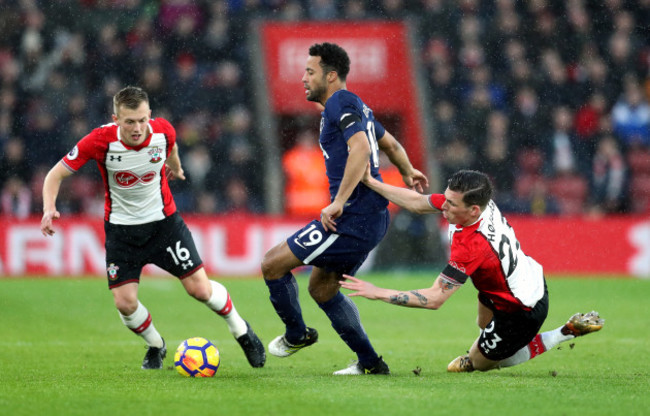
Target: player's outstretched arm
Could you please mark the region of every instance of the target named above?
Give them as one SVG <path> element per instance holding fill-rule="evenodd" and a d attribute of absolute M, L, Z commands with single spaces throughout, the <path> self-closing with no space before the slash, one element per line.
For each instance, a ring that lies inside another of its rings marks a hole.
<path fill-rule="evenodd" d="M 56 208 L 56 199 L 58 195 L 62 181 L 73 173 L 64 166 L 63 163 L 59 162 L 49 171 L 45 178 L 43 188 L 43 215 L 41 223 L 41 231 L 44 236 L 52 236 L 55 232 L 52 226 L 53 220 L 59 218 L 60 214 Z"/>
<path fill-rule="evenodd" d="M 429 196 L 421 194 L 413 190 L 394 186 L 379 181 L 372 177 L 368 166 L 362 179 L 363 183 L 371 189 L 397 205 L 410 211 L 419 214 L 436 213 L 440 211 L 429 203 Z"/>
<path fill-rule="evenodd" d="M 342 288 L 354 291 L 347 296 L 361 296 L 373 300 L 381 300 L 388 303 L 401 306 L 430 309 L 437 309 L 461 286 L 447 284 L 444 279 L 438 277 L 431 288 L 407 291 L 402 291 L 377 287 L 369 282 L 345 274 L 342 276 L 346 279 L 340 282 Z"/>
<path fill-rule="evenodd" d="M 383 137 L 378 142 L 379 147 L 388 157 L 391 162 L 397 167 L 401 174 L 404 182 L 408 187 L 422 193 L 429 185 L 427 177 L 420 171 L 413 167 L 404 148 L 395 138 L 392 134 L 386 131 Z"/>

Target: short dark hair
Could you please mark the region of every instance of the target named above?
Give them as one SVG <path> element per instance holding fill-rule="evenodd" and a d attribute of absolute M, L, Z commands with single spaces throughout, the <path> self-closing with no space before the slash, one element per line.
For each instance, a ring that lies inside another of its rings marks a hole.
<path fill-rule="evenodd" d="M 484 210 L 491 199 L 492 199 L 493 189 L 492 183 L 487 175 L 481 172 L 473 170 L 460 170 L 452 175 L 448 180 L 448 188 L 452 191 L 463 193 L 463 201 L 467 206 L 478 205 Z"/>
<path fill-rule="evenodd" d="M 343 48 L 336 44 L 324 42 L 326 43 L 316 44 L 312 45 L 309 49 L 309 56 L 319 56 L 321 59 L 320 66 L 324 69 L 325 73 L 332 71 L 336 72 L 341 80 L 345 81 L 350 69 L 350 60 L 348 54 Z"/>
<path fill-rule="evenodd" d="M 139 107 L 142 102 L 149 102 L 148 94 L 142 89 L 138 87 L 132 86 L 127 86 L 121 90 L 113 97 L 113 101 L 114 111 L 117 116 L 118 110 L 121 105 L 129 109 L 135 110 Z"/>

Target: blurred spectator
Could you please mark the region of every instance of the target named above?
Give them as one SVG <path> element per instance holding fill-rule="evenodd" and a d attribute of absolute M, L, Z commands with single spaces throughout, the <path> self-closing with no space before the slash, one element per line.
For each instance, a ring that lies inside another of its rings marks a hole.
<path fill-rule="evenodd" d="M 589 189 L 588 188 L 589 184 L 585 178 L 574 171 L 568 170 L 557 172 L 548 183 L 549 187 L 548 192 L 552 198 L 556 199 L 559 209 L 561 215 L 575 216 L 583 213 L 586 207 Z"/>
<path fill-rule="evenodd" d="M 540 87 L 540 102 L 547 110 L 551 107 L 556 105 L 571 106 L 577 105 L 580 97 L 576 97 L 572 90 L 566 66 L 556 49 L 548 49 L 543 52 L 541 57 L 544 75 Z"/>
<path fill-rule="evenodd" d="M 44 100 L 39 99 L 31 102 L 27 112 L 26 124 L 24 134 L 26 154 L 27 160 L 34 166 L 42 166 L 53 165 L 68 149 L 63 148 L 56 121 L 52 114 L 46 111 L 40 111 L 45 107 Z"/>
<path fill-rule="evenodd" d="M 204 215 L 209 215 L 217 213 L 222 211 L 219 205 L 219 201 L 215 193 L 204 190 L 200 190 L 196 195 L 196 206 L 194 209 L 194 213 Z"/>
<path fill-rule="evenodd" d="M 562 17 L 567 28 L 567 32 L 561 44 L 565 50 L 566 58 L 572 62 L 576 61 L 585 44 L 591 41 L 594 37 L 591 17 L 587 9 L 584 1 L 569 1 L 566 5 L 566 10 Z"/>
<path fill-rule="evenodd" d="M 170 33 L 175 30 L 178 26 L 182 25 L 184 20 L 190 21 L 191 27 L 196 28 L 200 28 L 204 17 L 204 12 L 201 8 L 200 3 L 193 0 L 162 0 L 159 6 L 157 20 L 160 29 L 166 33 Z"/>
<path fill-rule="evenodd" d="M 209 150 L 204 144 L 198 144 L 190 147 L 188 151 L 184 152 L 183 163 L 186 175 L 193 191 L 193 192 L 197 194 L 208 186 L 207 181 L 207 176 L 211 169 L 213 168 Z"/>
<path fill-rule="evenodd" d="M 399 20 L 407 17 L 409 12 L 406 5 L 404 0 L 381 0 L 379 7 L 379 15 L 384 18 L 390 20 Z"/>
<path fill-rule="evenodd" d="M 445 62 L 441 62 L 434 65 L 429 78 L 429 83 L 433 101 L 436 102 L 444 100 L 456 105 L 460 104 L 460 89 L 455 78 L 455 71 L 453 66 Z"/>
<path fill-rule="evenodd" d="M 88 58 L 90 67 L 100 69 L 89 73 L 92 82 L 96 85 L 107 77 L 114 77 L 122 82 L 126 80 L 133 79 L 135 71 L 138 66 L 135 63 L 126 46 L 126 41 L 119 31 L 116 23 L 104 23 L 98 28 L 98 31 L 95 48 L 91 49 Z"/>
<path fill-rule="evenodd" d="M 332 20 L 338 17 L 337 7 L 334 0 L 315 0 L 308 3 L 308 18 L 315 20 Z"/>
<path fill-rule="evenodd" d="M 483 87 L 478 87 L 472 89 L 468 102 L 461 107 L 463 109 L 461 117 L 462 119 L 462 129 L 463 135 L 469 138 L 473 148 L 477 140 L 482 134 L 487 123 L 487 118 L 492 108 L 490 98 L 490 94 L 487 88 Z"/>
<path fill-rule="evenodd" d="M 640 86 L 634 77 L 628 77 L 625 81 L 623 94 L 615 105 L 612 110 L 613 124 L 614 131 L 617 136 L 622 142 L 626 148 L 638 146 L 642 146 L 646 147 L 650 146 L 650 106 L 643 96 L 643 92 Z"/>
<path fill-rule="evenodd" d="M 608 44 L 607 57 L 609 61 L 609 66 L 613 69 L 612 74 L 617 77 L 618 75 L 617 84 L 621 85 L 622 81 L 621 77 L 625 74 L 634 73 L 636 67 L 635 56 L 635 51 L 631 42 L 629 35 L 620 32 L 616 32 L 610 36 Z"/>
<path fill-rule="evenodd" d="M 437 144 L 435 147 L 441 146 L 448 142 L 458 134 L 460 124 L 456 113 L 456 109 L 452 103 L 445 100 L 440 100 L 435 107 L 434 121 L 435 140 Z"/>
<path fill-rule="evenodd" d="M 549 193 L 548 184 L 546 180 L 535 180 L 525 194 L 521 195 L 518 201 L 517 212 L 525 214 L 530 214 L 535 216 L 556 215 L 560 213 L 560 209 L 554 196 Z"/>
<path fill-rule="evenodd" d="M 0 90 L 0 146 L 2 146 L 8 139 L 11 135 L 15 127 L 15 114 L 17 99 L 16 94 L 13 89 L 6 87 L 1 89 Z"/>
<path fill-rule="evenodd" d="M 579 173 L 589 171 L 589 160 L 581 160 L 578 158 L 577 145 L 577 140 L 573 126 L 573 115 L 567 106 L 560 106 L 553 109 L 552 120 L 552 130 L 545 135 L 544 144 L 544 148 L 546 165 L 546 170 L 549 176 L 569 171 Z"/>
<path fill-rule="evenodd" d="M 196 59 L 191 53 L 185 52 L 180 54 L 176 58 L 169 77 L 168 89 L 170 98 L 174 101 L 174 113 L 178 117 L 182 117 L 196 110 L 196 105 L 199 101 L 202 94 L 201 77 Z"/>
<path fill-rule="evenodd" d="M 221 116 L 237 106 L 245 105 L 246 101 L 246 96 L 244 88 L 242 88 L 242 72 L 237 62 L 228 60 L 218 62 L 203 76 L 201 86 L 201 102 L 204 107 L 209 108 Z"/>
<path fill-rule="evenodd" d="M 327 179 L 323 154 L 318 144 L 318 136 L 309 130 L 303 130 L 298 133 L 295 144 L 292 148 L 285 152 L 282 158 L 282 163 L 285 176 L 285 214 L 298 216 L 320 217 L 320 211 L 330 203 L 329 185 Z"/>
<path fill-rule="evenodd" d="M 365 4 L 363 0 L 348 0 L 344 3 L 343 14 L 343 19 L 348 20 L 361 20 L 366 19 L 370 17 L 370 15 L 366 8 Z"/>
<path fill-rule="evenodd" d="M 614 102 L 618 97 L 620 91 L 615 79 L 605 61 L 598 57 L 592 57 L 584 62 L 585 80 L 582 85 L 581 92 L 583 97 L 587 97 L 595 91 L 598 91 L 602 93 L 607 103 L 610 104 Z"/>
<path fill-rule="evenodd" d="M 222 136 L 219 140 L 219 147 L 213 150 L 214 165 L 210 175 L 210 179 L 218 189 L 225 190 L 229 181 L 235 177 L 244 183 L 245 188 L 250 193 L 248 203 L 257 207 L 261 207 L 262 191 L 261 187 L 262 181 L 262 166 L 263 160 L 254 153 L 253 145 L 258 142 L 253 130 L 252 116 L 248 108 L 239 106 L 231 109 L 227 115 Z"/>
<path fill-rule="evenodd" d="M 426 40 L 438 37 L 445 39 L 451 39 L 459 15 L 459 11 L 445 0 L 420 0 L 417 6 L 417 13 L 421 19 L 421 23 L 419 27 L 419 31 L 422 38 Z"/>
<path fill-rule="evenodd" d="M 153 63 L 146 66 L 140 74 L 139 86 L 148 92 L 150 96 L 150 104 L 153 116 L 158 113 L 158 112 L 171 107 L 171 103 L 169 101 L 169 92 L 166 84 L 165 75 L 160 65 Z"/>
<path fill-rule="evenodd" d="M 594 91 L 589 98 L 583 105 L 579 107 L 575 115 L 575 130 L 577 137 L 577 144 L 576 149 L 578 158 L 582 161 L 592 161 L 596 145 L 596 141 L 600 132 L 601 121 L 607 110 L 607 104 L 604 95 L 599 91 Z"/>
<path fill-rule="evenodd" d="M 441 176 L 448 179 L 453 173 L 461 169 L 465 169 L 470 166 L 471 166 L 474 161 L 475 153 L 472 151 L 465 138 L 459 135 L 456 135 L 449 140 L 441 148 L 436 151 L 436 156 L 440 165 L 441 171 Z"/>
<path fill-rule="evenodd" d="M 109 115 L 114 113 L 113 104 L 113 97 L 122 87 L 121 80 L 115 76 L 106 76 L 98 87 L 98 91 L 87 100 L 88 111 L 89 115 L 89 122 L 93 129 L 107 123 L 111 122 Z"/>
<path fill-rule="evenodd" d="M 1 149 L 0 158 L 0 186 L 6 182 L 9 178 L 13 177 L 17 178 L 26 183 L 28 182 L 31 176 L 31 165 L 26 158 L 25 146 L 21 137 L 11 137 L 4 145 Z"/>
<path fill-rule="evenodd" d="M 60 156 L 89 129 L 110 122 L 111 98 L 122 86 L 135 83 L 151 92 L 153 116 L 164 116 L 179 123 L 179 144 L 186 147 L 186 156 L 209 157 L 209 163 L 197 163 L 192 182 L 171 184 L 180 190 L 177 203 L 186 210 L 195 209 L 205 213 L 225 210 L 227 185 L 234 176 L 242 180 L 254 206 L 262 207 L 263 159 L 254 155 L 259 143 L 250 111 L 258 100 L 251 78 L 256 70 L 250 63 L 249 30 L 252 19 L 300 20 L 365 19 L 391 20 L 409 18 L 417 32 L 414 37 L 426 72 L 425 93 L 434 113 L 433 156 L 439 159 L 442 168 L 477 166 L 495 175 L 505 175 L 523 149 L 537 148 L 547 150 L 547 167 L 560 161 L 557 145 L 568 135 L 574 161 L 585 176 L 591 176 L 599 137 L 614 135 L 626 169 L 631 149 L 640 154 L 650 148 L 649 106 L 650 94 L 650 1 L 514 1 L 383 0 L 374 2 L 363 0 L 217 0 L 213 1 L 175 0 L 81 1 L 73 0 L 39 1 L 2 1 L 0 32 L 0 147 L 19 138 L 28 170 L 27 184 L 40 174 L 39 165 Z M 553 212 L 553 201 L 549 199 L 551 171 L 526 176 L 511 187 L 526 189 L 527 212 Z M 564 132 L 549 127 L 559 107 L 574 115 L 575 126 Z M 61 194 L 63 210 L 94 210 L 92 203 L 76 201 L 72 192 Z M 632 187 L 632 169 L 627 169 L 631 190 L 645 189 L 638 175 Z M 39 205 L 38 187 L 34 185 L 32 205 Z M 494 197 L 508 197 L 506 185 Z M 620 209 L 631 209 L 632 195 Z M 0 173 L 0 190 L 9 175 Z"/>
<path fill-rule="evenodd" d="M 591 180 L 591 211 L 595 213 L 614 213 L 623 211 L 625 199 L 626 171 L 624 159 L 615 138 L 611 136 L 605 136 L 599 140 L 593 162 Z"/>
<path fill-rule="evenodd" d="M 227 14 L 227 3 L 223 1 L 212 2 L 210 11 L 211 17 L 206 26 L 205 34 L 203 38 L 202 47 L 198 52 L 203 59 L 207 61 L 215 61 L 221 59 L 232 59 L 236 57 L 234 55 L 236 42 L 232 37 L 232 26 Z"/>
<path fill-rule="evenodd" d="M 251 195 L 244 181 L 235 175 L 227 180 L 225 191 L 225 213 L 234 214 L 249 214 L 260 213 L 259 206 L 256 202 L 252 200 Z"/>
<path fill-rule="evenodd" d="M 475 162 L 475 169 L 479 170 L 487 174 L 491 179 L 496 190 L 495 199 L 500 206 L 507 206 L 513 195 L 512 191 L 514 184 L 514 173 L 516 169 L 514 154 L 509 137 L 509 119 L 503 112 L 495 111 L 488 116 L 487 123 L 487 128 L 484 136 L 480 141 L 477 150 L 478 157 Z"/>
<path fill-rule="evenodd" d="M 541 109 L 537 93 L 531 86 L 521 86 L 516 93 L 513 111 L 511 118 L 511 136 L 515 145 L 519 148 L 541 148 L 542 144 L 540 135 L 546 124 L 546 118 Z"/>
<path fill-rule="evenodd" d="M 20 178 L 16 176 L 11 176 L 4 182 L 2 187 L 0 190 L 0 214 L 21 219 L 28 217 L 31 212 L 31 194 L 30 190 Z"/>

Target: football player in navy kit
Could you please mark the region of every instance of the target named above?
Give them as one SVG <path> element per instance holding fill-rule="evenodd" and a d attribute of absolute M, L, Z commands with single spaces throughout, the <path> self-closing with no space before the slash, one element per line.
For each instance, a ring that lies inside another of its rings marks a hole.
<path fill-rule="evenodd" d="M 113 122 L 95 129 L 81 140 L 46 176 L 43 188 L 43 213 L 41 231 L 46 236 L 54 235 L 53 221 L 61 216 L 56 207 L 56 200 L 62 181 L 91 160 L 96 161 L 105 186 L 105 206 L 106 260 L 108 285 L 113 295 L 115 305 L 124 324 L 147 343 L 148 349 L 142 364 L 142 369 L 162 369 L 167 347 L 153 323 L 151 315 L 147 309 L 138 299 L 140 273 L 145 265 L 152 262 L 180 279 L 188 294 L 200 301 L 223 318 L 253 367 L 262 367 L 265 362 L 264 346 L 245 320 L 238 314 L 227 290 L 223 285 L 208 278 L 190 232 L 178 213 L 167 180 L 167 173 L 173 178 L 185 179 L 178 152 L 175 129 L 163 118 L 152 119 L 148 96 L 141 88 L 127 86 L 114 96 Z"/>
<path fill-rule="evenodd" d="M 308 289 L 311 296 L 328 317 L 337 333 L 357 355 L 358 361 L 349 367 L 333 373 L 337 375 L 376 374 L 389 374 L 389 368 L 373 348 L 361 323 L 356 305 L 339 291 L 339 283 L 344 273 L 354 274 L 362 264 L 372 249 L 381 241 L 389 226 L 388 200 L 359 182 L 369 162 L 372 176 L 380 180 L 378 150 L 384 151 L 394 165 L 398 167 L 406 185 L 421 190 L 428 185 L 427 177 L 412 166 L 404 149 L 394 137 L 374 118 L 372 110 L 355 94 L 346 90 L 346 80 L 350 67 L 350 60 L 345 50 L 333 43 L 312 44 L 302 80 L 307 100 L 323 105 L 319 140 L 324 156 L 332 203 L 322 209 L 320 219 L 314 220 L 266 253 L 261 266 L 264 278 L 269 290 L 271 302 L 285 326 L 285 333 L 275 338 L 269 345 L 269 353 L 279 357 L 286 357 L 316 342 L 319 334 L 304 323 L 298 296 L 297 283 L 291 271 L 295 268 L 304 265 L 312 266 Z"/>
<path fill-rule="evenodd" d="M 574 314 L 566 324 L 550 331 L 538 333 L 548 313 L 548 293 L 541 265 L 523 252 L 513 230 L 492 199 L 492 184 L 486 175 L 477 171 L 462 170 L 451 176 L 444 194 L 422 195 L 407 189 L 392 186 L 377 181 L 367 171 L 363 180 L 365 184 L 399 206 L 420 214 L 441 213 L 448 222 L 451 245 L 449 262 L 430 288 L 406 291 L 379 288 L 368 282 L 346 275 L 341 287 L 355 291 L 348 296 L 361 296 L 371 299 L 378 299 L 395 305 L 431 309 L 437 309 L 469 279 L 478 290 L 478 322 L 481 332 L 467 354 L 458 357 L 449 363 L 447 370 L 453 372 L 485 371 L 496 368 L 513 366 L 525 362 L 563 342 L 601 329 L 604 321 L 596 312 Z"/>

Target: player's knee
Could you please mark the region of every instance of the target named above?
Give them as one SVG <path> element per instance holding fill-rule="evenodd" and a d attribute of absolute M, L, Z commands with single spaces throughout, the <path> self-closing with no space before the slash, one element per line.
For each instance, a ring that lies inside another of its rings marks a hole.
<path fill-rule="evenodd" d="M 308 292 L 312 298 L 313 299 L 318 303 L 323 303 L 322 296 L 322 292 L 321 288 L 315 285 L 309 283 L 308 288 Z"/>
<path fill-rule="evenodd" d="M 310 295 L 314 301 L 320 304 L 324 303 L 333 298 L 339 290 L 338 287 L 330 286 L 332 285 L 314 284 L 310 283 L 308 286 L 308 291 Z"/>
<path fill-rule="evenodd" d="M 279 267 L 278 257 L 274 254 L 274 250 L 270 249 L 264 256 L 261 263 L 261 269 L 263 277 L 268 280 L 278 279 L 282 277 L 286 272 Z"/>
<path fill-rule="evenodd" d="M 132 315 L 138 309 L 137 285 L 128 284 L 111 289 L 115 306 L 120 313 L 124 316 Z"/>
<path fill-rule="evenodd" d="M 187 293 L 192 297 L 199 301 L 204 302 L 208 301 L 211 296 L 211 286 L 209 281 L 206 276 L 206 279 L 201 278 L 189 277 L 183 280 L 183 285 Z"/>
<path fill-rule="evenodd" d="M 194 298 L 199 301 L 203 302 L 207 302 L 210 298 L 210 292 L 208 288 L 203 286 L 196 286 L 189 289 L 187 289 L 187 293 Z"/>
<path fill-rule="evenodd" d="M 264 277 L 264 278 L 268 278 L 271 274 L 273 269 L 273 263 L 270 258 L 269 253 L 268 251 L 264 256 L 261 263 L 261 271 Z"/>
<path fill-rule="evenodd" d="M 129 316 L 133 314 L 137 310 L 138 304 L 137 298 L 133 298 L 117 296 L 114 298 L 114 302 L 117 309 L 123 316 Z"/>

